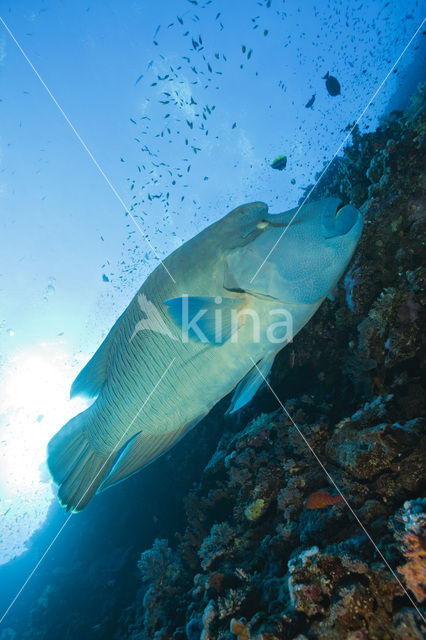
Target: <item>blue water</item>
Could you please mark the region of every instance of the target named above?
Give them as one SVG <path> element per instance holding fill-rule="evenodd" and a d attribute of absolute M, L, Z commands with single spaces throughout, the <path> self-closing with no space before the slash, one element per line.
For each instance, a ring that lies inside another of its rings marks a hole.
<path fill-rule="evenodd" d="M 162 258 L 233 207 L 247 201 L 263 200 L 274 213 L 296 206 L 306 186 L 341 147 L 351 125 L 365 112 L 359 124 L 362 131 L 375 129 L 384 113 L 401 108 L 421 77 L 421 35 L 416 38 L 392 70 L 423 18 L 421 3 L 310 1 L 212 1 L 164 0 L 160 2 L 27 2 L 0 2 L 0 142 L 0 619 L 36 566 L 36 570 L 0 626 L 20 631 L 35 603 L 44 597 L 48 607 L 50 578 L 71 566 L 103 572 L 107 557 L 122 581 L 116 615 L 137 581 L 132 569 L 137 556 L 159 533 L 171 535 L 180 527 L 181 512 L 175 480 L 168 475 L 167 460 L 94 500 L 89 510 L 69 520 L 57 502 L 44 464 L 46 443 L 68 418 L 86 405 L 68 400 L 69 386 L 144 280 Z M 64 575 L 63 611 L 52 614 L 52 628 L 39 628 L 33 619 L 34 637 L 55 637 L 55 616 L 76 615 L 85 605 L 84 589 Z M 329 96 L 323 77 L 328 72 L 340 81 L 341 95 Z M 288 156 L 286 170 L 276 171 L 269 165 L 280 153 Z M 92 624 L 104 615 L 98 595 Z M 186 477 L 177 483 L 182 496 L 191 479 Z M 304 107 L 315 93 L 312 109 Z"/>

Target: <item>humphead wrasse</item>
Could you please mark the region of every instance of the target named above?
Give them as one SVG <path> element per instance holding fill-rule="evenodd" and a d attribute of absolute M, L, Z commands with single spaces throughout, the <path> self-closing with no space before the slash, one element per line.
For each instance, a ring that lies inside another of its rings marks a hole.
<path fill-rule="evenodd" d="M 92 358 L 76 378 L 71 389 L 71 397 L 81 395 L 96 399 L 90 407 L 70 420 L 50 441 L 48 447 L 48 465 L 54 480 L 59 486 L 58 497 L 66 509 L 81 510 L 97 491 L 110 487 L 141 469 L 166 451 L 201 420 L 219 400 L 235 389 L 229 411 L 236 411 L 250 401 L 271 369 L 275 356 L 309 320 L 324 300 L 332 291 L 348 265 L 362 232 L 362 215 L 353 207 L 330 198 L 304 206 L 292 221 L 296 209 L 281 214 L 269 215 L 267 205 L 257 202 L 238 207 L 173 252 L 152 272 Z"/>

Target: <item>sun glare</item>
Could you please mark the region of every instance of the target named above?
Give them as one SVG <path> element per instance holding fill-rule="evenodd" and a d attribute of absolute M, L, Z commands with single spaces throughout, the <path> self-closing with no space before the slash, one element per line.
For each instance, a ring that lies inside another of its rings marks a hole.
<path fill-rule="evenodd" d="M 87 403 L 80 400 L 69 401 L 69 387 L 82 363 L 70 357 L 61 347 L 51 344 L 43 344 L 38 347 L 16 355 L 3 366 L 0 377 L 0 565 L 26 550 L 25 543 L 31 535 L 44 521 L 54 493 L 45 463 L 47 443 L 54 433 L 73 415 L 86 407 Z"/>

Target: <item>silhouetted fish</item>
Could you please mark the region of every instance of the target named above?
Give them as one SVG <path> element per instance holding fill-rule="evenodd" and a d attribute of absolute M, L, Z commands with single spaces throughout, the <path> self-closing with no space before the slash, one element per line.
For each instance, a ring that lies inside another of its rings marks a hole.
<path fill-rule="evenodd" d="M 279 155 L 278 157 L 274 159 L 270 166 L 274 169 L 281 170 L 285 169 L 287 162 L 287 156 L 283 155 Z"/>
<path fill-rule="evenodd" d="M 336 77 L 332 76 L 329 75 L 328 71 L 324 77 L 322 78 L 326 80 L 326 86 L 328 93 L 332 96 L 336 96 L 340 94 L 341 92 L 341 86 L 339 82 Z"/>
<path fill-rule="evenodd" d="M 313 105 L 315 101 L 316 94 L 313 94 L 310 100 L 306 103 L 305 108 L 312 108 Z"/>

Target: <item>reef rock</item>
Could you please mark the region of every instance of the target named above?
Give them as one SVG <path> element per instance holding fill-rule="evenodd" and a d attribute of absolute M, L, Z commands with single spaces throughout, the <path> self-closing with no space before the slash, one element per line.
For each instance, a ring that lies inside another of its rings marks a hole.
<path fill-rule="evenodd" d="M 424 257 L 425 223 L 425 86 L 420 87 L 406 111 L 384 121 L 376 131 L 362 134 L 355 128 L 351 145 L 333 163 L 312 194 L 315 199 L 333 195 L 362 209 L 366 225 L 359 247 L 333 301 L 327 301 L 300 334 L 277 358 L 269 382 L 285 407 L 285 412 L 265 390 L 241 413 L 223 419 L 223 435 L 208 465 L 184 500 L 185 524 L 176 541 L 158 541 L 141 555 L 142 584 L 133 607 L 123 617 L 118 638 L 185 640 L 362 640 L 421 639 L 426 632 L 420 610 L 425 597 L 425 504 L 419 497 L 424 489 L 424 394 L 420 381 L 425 369 L 425 344 L 422 309 L 426 303 Z M 200 426 L 199 437 L 209 438 L 209 431 Z M 187 446 L 186 465 L 190 465 L 192 450 Z"/>

